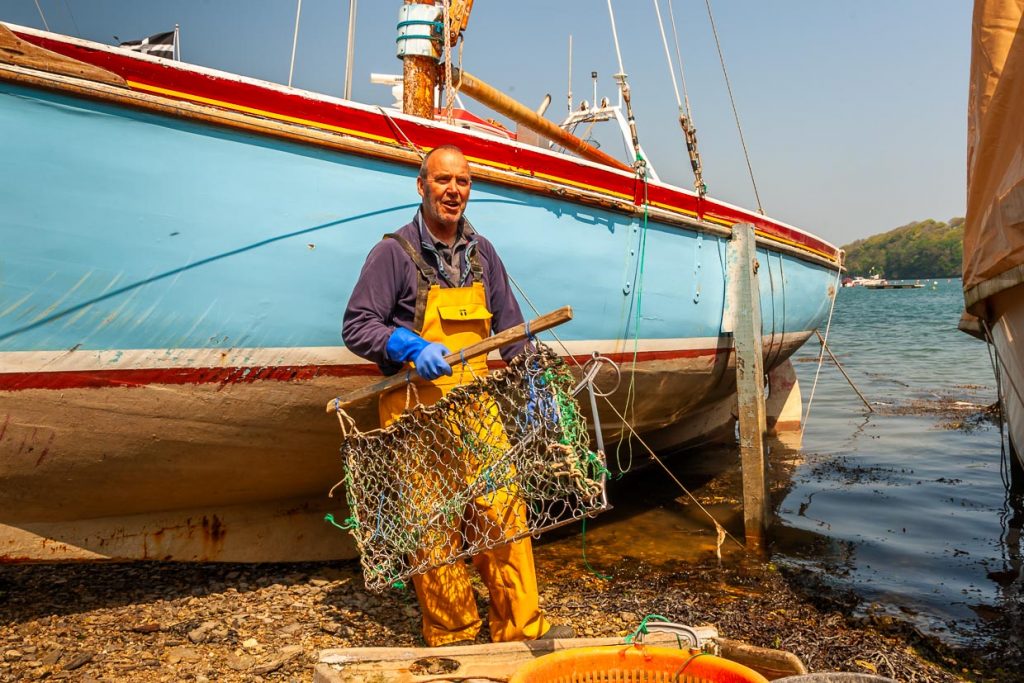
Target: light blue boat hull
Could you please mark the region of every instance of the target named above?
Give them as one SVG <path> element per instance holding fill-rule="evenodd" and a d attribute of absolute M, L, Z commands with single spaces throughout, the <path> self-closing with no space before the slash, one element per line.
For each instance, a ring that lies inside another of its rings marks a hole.
<path fill-rule="evenodd" d="M 317 525 L 323 512 L 341 507 L 325 495 L 339 475 L 337 423 L 322 411 L 327 400 L 372 380 L 364 364 L 341 347 L 340 324 L 346 301 L 368 251 L 383 235 L 412 219 L 417 205 L 413 167 L 226 130 L 0 82 L 0 355 L 0 521 L 14 539 L 0 556 L 39 558 L 39 537 L 51 539 L 52 557 L 170 557 L 176 559 L 279 559 L 260 530 L 284 519 L 295 521 L 285 534 L 332 539 L 307 544 L 300 558 L 289 544 L 285 559 L 318 559 L 352 555 L 345 536 Z M 638 363 L 624 363 L 623 386 L 636 382 L 632 417 L 640 433 L 701 435 L 695 414 L 734 399 L 728 337 L 722 334 L 727 236 L 636 218 L 478 180 L 466 215 L 496 246 L 521 290 L 524 315 L 572 304 L 576 317 L 556 331 L 566 353 L 637 354 Z M 760 290 L 766 363 L 770 368 L 786 359 L 826 319 L 836 278 L 835 268 L 761 245 Z M 602 416 L 607 439 L 622 428 L 612 412 Z M 615 395 L 621 409 L 625 388 Z"/>

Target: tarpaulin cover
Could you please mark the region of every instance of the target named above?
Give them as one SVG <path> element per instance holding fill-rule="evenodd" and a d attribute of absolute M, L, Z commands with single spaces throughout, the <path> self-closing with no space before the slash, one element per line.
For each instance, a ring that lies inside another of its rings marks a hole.
<path fill-rule="evenodd" d="M 970 312 L 985 316 L 984 299 L 1024 281 L 1024 22 L 1024 0 L 976 0 L 973 20 L 971 74 L 968 106 L 967 199 L 963 266 L 965 302 Z"/>

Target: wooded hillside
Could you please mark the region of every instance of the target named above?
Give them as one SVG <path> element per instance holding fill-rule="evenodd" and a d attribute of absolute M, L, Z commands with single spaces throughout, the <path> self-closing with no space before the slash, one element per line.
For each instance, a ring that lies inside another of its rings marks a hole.
<path fill-rule="evenodd" d="M 847 251 L 846 266 L 851 276 L 867 276 L 874 274 L 890 279 L 908 279 L 950 277 L 961 276 L 962 257 L 963 217 L 951 218 L 948 223 L 930 219 L 905 225 L 875 236 L 856 241 L 843 247 Z"/>

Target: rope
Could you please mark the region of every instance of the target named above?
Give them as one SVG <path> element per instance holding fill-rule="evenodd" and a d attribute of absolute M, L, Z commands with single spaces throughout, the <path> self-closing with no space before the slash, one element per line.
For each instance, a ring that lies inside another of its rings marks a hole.
<path fill-rule="evenodd" d="M 45 29 L 49 32 L 50 30 L 46 19 L 42 9 L 39 3 L 39 0 L 35 0 L 35 4 L 42 20 Z"/>
<path fill-rule="evenodd" d="M 673 33 L 675 49 L 679 68 L 680 79 L 683 90 L 683 95 L 686 115 L 688 119 L 692 120 L 692 115 L 690 103 L 688 96 L 678 34 L 674 16 L 672 0 L 668 0 L 669 15 Z"/>
<path fill-rule="evenodd" d="M 300 21 L 302 0 L 297 0 L 297 6 L 292 48 L 289 72 L 288 85 L 291 88 L 296 53 L 297 43 Z"/>
<path fill-rule="evenodd" d="M 65 6 L 71 19 L 75 29 L 75 33 L 76 37 L 82 37 L 81 33 L 76 21 L 68 0 L 63 0 Z M 175 42 L 175 48 L 177 45 L 177 39 Z M 38 8 L 38 1 L 37 6 Z"/>
<path fill-rule="evenodd" d="M 614 45 L 616 52 L 619 70 L 619 74 L 625 74 L 617 33 L 615 19 L 613 10 L 611 0 L 607 0 L 607 3 L 609 12 Z M 595 101 L 595 107 L 597 104 Z"/>
<path fill-rule="evenodd" d="M 634 345 L 630 377 L 624 409 L 627 415 L 631 413 L 635 418 L 635 385 L 636 367 L 639 349 L 640 323 L 642 312 L 642 305 L 646 241 L 649 213 L 649 208 L 647 192 L 649 187 L 645 176 L 643 180 L 644 196 L 644 210 L 642 223 L 640 244 L 638 250 L 638 263 L 636 280 L 636 306 L 634 320 L 634 332 L 633 337 Z M 619 451 L 624 440 L 624 433 L 616 446 L 616 462 L 620 470 L 619 479 L 632 467 L 632 443 L 627 441 L 629 452 L 629 465 L 623 468 L 619 459 Z"/>
<path fill-rule="evenodd" d="M 575 379 L 567 363 L 547 346 L 538 343 L 512 360 L 506 368 L 454 388 L 428 407 L 410 397 L 415 384 L 406 384 L 406 410 L 385 427 L 367 432 L 343 431 L 344 484 L 351 517 L 344 525 L 327 521 L 352 533 L 359 551 L 367 588 L 376 592 L 414 575 L 503 544 L 596 514 L 608 508 L 605 485 L 608 475 L 602 453 L 591 450 L 586 420 L 571 392 Z M 464 512 L 480 499 L 493 509 L 495 518 Z M 395 454 L 395 458 L 380 458 L 382 451 Z"/>
<path fill-rule="evenodd" d="M 991 329 L 986 320 L 980 319 L 988 341 L 990 357 L 992 363 L 997 384 L 996 388 L 999 405 L 999 422 L 1001 453 L 1000 471 L 1002 482 L 1007 493 L 1011 490 L 1013 464 L 1009 462 L 1009 457 L 1021 457 L 1014 451 L 1010 433 L 1004 438 L 1006 403 L 1005 397 L 1008 393 L 1006 387 L 1007 383 L 1020 403 L 1024 402 L 1015 384 L 1011 373 L 1007 371 L 1005 364 L 994 343 Z M 1009 440 L 1011 448 L 1007 449 L 1006 444 Z M 1006 454 L 1008 449 L 1011 455 Z M 1006 382 L 1002 381 L 1005 376 Z"/>
<path fill-rule="evenodd" d="M 455 94 L 452 81 L 451 48 L 451 43 L 450 39 L 451 33 L 450 0 L 445 0 L 442 2 L 443 18 L 443 43 L 445 103 L 445 109 L 444 114 L 445 120 L 449 125 L 454 125 L 454 117 L 453 113 L 455 101 Z"/>
<path fill-rule="evenodd" d="M 659 4 L 659 0 L 652 0 L 656 11 L 656 15 L 665 53 L 667 63 L 670 73 L 672 84 L 677 102 L 677 106 L 681 113 L 684 111 L 683 105 L 677 83 L 674 69 L 666 36 Z"/>
<path fill-rule="evenodd" d="M 836 281 L 833 287 L 833 294 L 830 306 L 828 319 L 826 325 L 826 331 L 824 336 L 813 383 L 806 410 L 801 425 L 800 438 L 802 442 L 814 397 L 823 361 L 827 341 L 829 334 L 834 311 L 835 303 L 838 297 L 838 291 L 842 270 L 841 268 L 837 268 Z"/>
<path fill-rule="evenodd" d="M 581 539 L 582 557 L 585 567 L 594 576 L 602 580 L 611 580 L 613 577 L 600 572 L 594 569 L 589 562 L 586 555 L 586 523 L 587 519 L 585 516 L 582 521 Z"/>
<path fill-rule="evenodd" d="M 619 67 L 619 72 L 613 76 L 619 84 L 620 98 L 626 109 L 627 122 L 629 127 L 635 160 L 633 166 L 638 176 L 647 177 L 647 160 L 643 158 L 638 138 L 636 123 L 631 104 L 631 94 L 622 60 L 617 33 L 614 12 L 612 7 L 611 0 L 607 0 L 613 39 Z M 595 108 L 598 102 L 594 102 Z"/>
<path fill-rule="evenodd" d="M 1001 481 L 1004 487 L 1004 491 L 1009 492 L 1011 484 L 1011 474 L 1008 465 L 1005 428 L 1003 415 L 1005 407 L 1003 397 L 1001 374 L 991 333 L 987 321 L 979 318 L 985 333 L 986 346 L 996 383 L 997 400 L 999 407 L 999 430 L 1001 451 L 1000 468 Z M 1007 514 L 1006 507 L 1007 500 L 1004 498 L 1004 515 Z"/>
<path fill-rule="evenodd" d="M 359 528 L 358 522 L 352 517 L 346 518 L 342 524 L 337 523 L 333 514 L 329 513 L 325 515 L 324 520 L 338 528 L 345 531 L 355 530 Z"/>
<path fill-rule="evenodd" d="M 718 535 L 727 537 L 746 553 L 750 554 L 747 547 L 726 530 L 715 518 L 678 479 L 653 450 L 641 437 L 611 401 L 607 395 L 601 395 L 605 403 L 619 419 L 626 428 L 654 461 L 660 466 L 683 492 L 712 522 Z M 571 360 L 582 371 L 585 367 L 577 360 L 554 330 L 549 330 L 567 358 Z M 508 273 L 509 280 L 534 312 L 540 316 L 538 309 L 515 278 Z"/>
<path fill-rule="evenodd" d="M 408 145 L 406 145 L 412 149 L 420 156 L 421 160 L 425 158 L 425 154 L 419 146 L 410 139 L 398 125 L 396 121 L 391 116 L 384 108 L 378 105 L 378 109 L 386 118 L 393 130 L 395 132 L 403 138 L 404 138 Z"/>
<path fill-rule="evenodd" d="M 647 614 L 642 620 L 640 624 L 634 632 L 625 638 L 625 643 L 630 644 L 634 642 L 639 636 L 642 641 L 642 635 L 650 634 L 647 628 L 648 621 L 655 620 L 667 623 L 671 623 L 669 619 L 661 615 L 655 614 Z"/>
<path fill-rule="evenodd" d="M 752 184 L 759 213 L 765 214 L 759 195 L 748 151 L 743 134 L 738 113 L 730 83 L 720 42 L 711 7 L 710 0 L 705 0 L 706 5 L 722 69 L 741 143 Z"/>
<path fill-rule="evenodd" d="M 815 330 L 815 334 L 817 335 L 820 342 L 827 352 L 832 361 L 833 361 L 843 376 L 870 412 L 875 412 L 874 409 L 854 383 L 832 351 L 826 344 L 825 340 L 822 336 L 819 331 Z"/>
<path fill-rule="evenodd" d="M 670 73 L 679 113 L 679 119 L 695 179 L 695 188 L 702 197 L 706 192 L 706 186 L 703 180 L 700 158 L 697 151 L 696 132 L 690 119 L 689 101 L 687 96 L 685 109 L 680 98 L 660 10 L 659 0 L 653 0 L 666 58 Z M 675 30 L 674 15 L 672 19 L 677 58 L 679 62 L 680 73 L 685 93 L 685 82 L 681 54 L 679 47 L 678 34 Z M 671 0 L 669 0 L 669 8 L 671 13 Z"/>

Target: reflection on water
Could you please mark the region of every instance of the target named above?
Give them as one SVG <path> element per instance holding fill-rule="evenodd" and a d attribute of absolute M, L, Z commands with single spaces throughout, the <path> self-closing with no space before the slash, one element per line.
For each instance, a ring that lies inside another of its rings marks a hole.
<path fill-rule="evenodd" d="M 801 449 L 777 440 L 772 442 L 774 524 L 772 558 L 778 564 L 813 570 L 827 583 L 860 597 L 860 612 L 892 616 L 953 645 L 1024 639 L 1024 578 L 1021 555 L 1022 496 L 1003 487 L 1000 430 L 980 409 L 995 402 L 994 382 L 985 345 L 955 329 L 962 303 L 959 280 L 920 290 L 841 290 L 828 344 L 877 412 L 869 414 L 835 367 L 823 366 Z M 718 536 L 704 513 L 655 465 L 614 482 L 609 495 L 615 510 L 588 526 L 585 540 L 588 559 L 597 569 L 624 556 L 637 557 L 652 567 L 671 560 L 714 556 Z M 732 535 L 742 539 L 738 455 L 734 449 L 714 449 L 669 460 L 674 472 Z M 813 380 L 819 346 L 811 342 L 794 357 L 806 400 Z M 568 558 L 580 554 L 580 538 L 568 531 L 552 542 Z M 722 546 L 723 561 L 728 563 L 744 553 L 729 539 Z"/>

